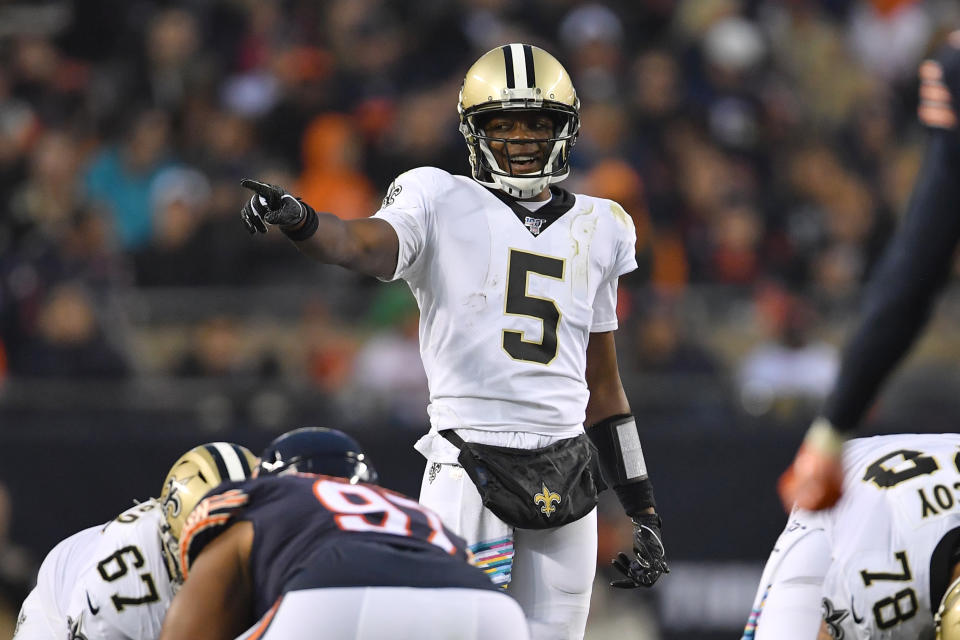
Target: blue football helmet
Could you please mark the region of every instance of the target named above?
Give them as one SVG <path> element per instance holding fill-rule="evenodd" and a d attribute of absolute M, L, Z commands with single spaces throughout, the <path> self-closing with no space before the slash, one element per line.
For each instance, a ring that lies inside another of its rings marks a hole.
<path fill-rule="evenodd" d="M 290 431 L 274 439 L 261 454 L 256 476 L 280 475 L 293 472 L 320 474 L 345 478 L 352 484 L 360 482 L 377 484 L 378 474 L 358 443 L 343 431 L 319 427 L 306 427 Z"/>

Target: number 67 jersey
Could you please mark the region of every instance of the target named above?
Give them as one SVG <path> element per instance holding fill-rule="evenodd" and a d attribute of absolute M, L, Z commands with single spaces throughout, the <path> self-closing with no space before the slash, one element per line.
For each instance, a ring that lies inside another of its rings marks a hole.
<path fill-rule="evenodd" d="M 844 448 L 844 495 L 835 507 L 824 514 L 833 560 L 824 580 L 825 619 L 837 638 L 906 639 L 933 638 L 933 615 L 948 583 L 952 567 L 958 559 L 954 554 L 960 535 L 960 434 L 905 434 L 852 440 Z"/>
<path fill-rule="evenodd" d="M 498 431 L 532 431 L 567 437 L 581 433 L 588 393 L 584 375 L 589 333 L 616 330 L 616 295 L 618 277 L 636 268 L 634 225 L 629 215 L 616 202 L 567 192 L 554 186 L 551 200 L 539 208 L 533 202 L 520 202 L 466 178 L 424 166 L 400 175 L 389 189 L 382 208 L 373 216 L 391 223 L 399 238 L 398 265 L 392 279 L 402 278 L 410 285 L 420 308 L 420 350 L 430 389 L 430 421 L 437 430 L 466 427 Z"/>
<path fill-rule="evenodd" d="M 64 612 L 67 627 L 56 637 L 66 637 L 72 640 L 96 639 L 113 640 L 151 640 L 158 637 L 167 610 L 173 597 L 173 590 L 163 555 L 159 532 L 162 513 L 158 502 L 152 499 L 132 507 L 104 526 L 87 549 L 72 552 L 64 561 L 68 564 L 82 562 L 84 566 L 70 585 L 66 585 L 69 593 Z M 33 640 L 29 635 L 23 640 Z"/>

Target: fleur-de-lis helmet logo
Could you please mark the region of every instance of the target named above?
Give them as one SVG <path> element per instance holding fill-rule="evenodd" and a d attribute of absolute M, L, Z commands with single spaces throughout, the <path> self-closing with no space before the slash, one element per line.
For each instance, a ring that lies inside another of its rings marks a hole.
<path fill-rule="evenodd" d="M 534 504 L 542 504 L 540 511 L 548 517 L 557 510 L 553 505 L 554 502 L 558 503 L 561 502 L 561 497 L 558 493 L 550 491 L 544 483 L 542 483 L 541 492 L 534 496 Z"/>

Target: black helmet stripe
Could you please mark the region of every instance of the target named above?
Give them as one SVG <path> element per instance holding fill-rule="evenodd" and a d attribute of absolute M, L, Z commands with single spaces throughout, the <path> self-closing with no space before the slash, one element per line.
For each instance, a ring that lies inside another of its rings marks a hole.
<path fill-rule="evenodd" d="M 531 45 L 524 44 L 523 47 L 523 52 L 525 64 L 525 69 L 528 88 L 534 88 L 536 84 L 535 70 L 533 54 Z"/>
<path fill-rule="evenodd" d="M 209 444 L 204 447 L 215 463 L 221 479 L 224 479 L 228 477 L 228 473 L 226 464 L 217 448 L 213 444 Z"/>
<path fill-rule="evenodd" d="M 249 478 L 251 475 L 251 469 L 248 462 L 247 458 L 239 446 L 235 444 L 231 444 L 231 446 L 238 458 L 245 478 Z"/>
<path fill-rule="evenodd" d="M 507 88 L 515 88 L 516 83 L 513 60 L 513 56 L 511 50 L 511 45 L 506 45 L 501 48 L 504 56 L 506 79 Z"/>
<path fill-rule="evenodd" d="M 217 442 L 205 445 L 205 449 L 208 451 L 216 464 L 221 480 L 244 480 L 249 474 L 244 474 L 245 461 L 243 455 L 237 453 L 230 443 Z"/>

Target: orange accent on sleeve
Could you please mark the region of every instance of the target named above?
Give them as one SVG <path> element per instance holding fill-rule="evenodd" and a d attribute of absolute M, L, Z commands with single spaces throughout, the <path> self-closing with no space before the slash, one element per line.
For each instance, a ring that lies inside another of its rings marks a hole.
<path fill-rule="evenodd" d="M 197 534 L 211 527 L 222 525 L 232 517 L 232 513 L 216 513 L 210 516 L 210 513 L 225 510 L 230 511 L 247 503 L 249 499 L 249 495 L 238 489 L 232 489 L 221 494 L 213 495 L 201 501 L 188 516 L 180 536 L 179 555 L 180 566 L 185 580 L 187 576 L 188 566 L 189 546 Z"/>
<path fill-rule="evenodd" d="M 184 580 L 187 578 L 188 572 L 188 563 L 187 563 L 189 546 L 197 534 L 211 527 L 218 526 L 226 523 L 230 518 L 230 514 L 218 514 L 199 521 L 193 524 L 190 529 L 185 531 L 180 542 L 180 565 Z"/>
<path fill-rule="evenodd" d="M 251 635 L 246 640 L 256 640 L 262 637 L 272 621 L 283 599 L 283 595 L 276 600 L 276 601 L 269 611 L 262 617 L 257 627 Z"/>

